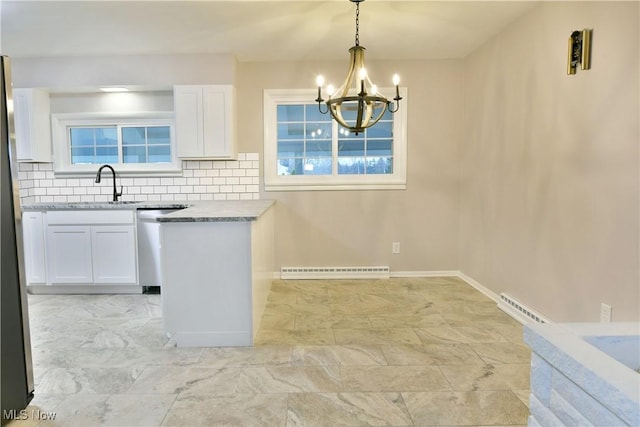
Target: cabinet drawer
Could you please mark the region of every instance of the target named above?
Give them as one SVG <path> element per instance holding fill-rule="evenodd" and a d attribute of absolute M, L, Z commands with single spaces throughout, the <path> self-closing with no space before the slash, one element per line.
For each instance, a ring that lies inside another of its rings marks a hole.
<path fill-rule="evenodd" d="M 130 210 L 109 210 L 89 211 L 67 210 L 59 211 L 46 211 L 46 223 L 49 225 L 77 225 L 124 224 L 133 224 L 135 219 L 134 211 Z"/>

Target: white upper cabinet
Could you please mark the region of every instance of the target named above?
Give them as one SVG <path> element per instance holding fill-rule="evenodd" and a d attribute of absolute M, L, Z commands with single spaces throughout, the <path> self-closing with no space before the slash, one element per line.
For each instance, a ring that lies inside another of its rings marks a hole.
<path fill-rule="evenodd" d="M 52 162 L 50 111 L 49 95 L 47 90 L 27 88 L 14 88 L 13 93 L 14 115 L 16 142 L 16 158 L 18 161 L 31 162 Z"/>
<path fill-rule="evenodd" d="M 235 91 L 232 85 L 180 85 L 174 87 L 174 106 L 176 126 L 177 150 L 178 157 L 185 159 L 236 159 L 235 124 Z"/>

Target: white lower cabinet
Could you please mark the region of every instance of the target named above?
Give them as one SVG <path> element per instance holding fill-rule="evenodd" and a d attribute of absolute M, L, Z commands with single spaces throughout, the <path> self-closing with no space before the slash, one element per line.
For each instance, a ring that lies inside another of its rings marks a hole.
<path fill-rule="evenodd" d="M 27 284 L 43 284 L 47 283 L 46 264 L 45 232 L 42 212 L 24 212 L 22 216 L 23 242 L 24 251 L 25 273 Z"/>
<path fill-rule="evenodd" d="M 46 260 L 48 277 L 47 284 L 55 285 L 136 285 L 138 281 L 137 268 L 137 245 L 134 211 L 51 211 L 46 213 Z"/>
<path fill-rule="evenodd" d="M 93 283 L 91 227 L 87 226 L 64 226 L 48 226 L 47 234 L 48 273 L 49 279 L 49 283 L 55 284 L 68 283 Z"/>
<path fill-rule="evenodd" d="M 129 284 L 136 283 L 137 279 L 136 270 L 136 234 L 133 226 L 93 226 L 91 229 L 91 247 L 93 266 L 93 283 L 124 283 Z"/>

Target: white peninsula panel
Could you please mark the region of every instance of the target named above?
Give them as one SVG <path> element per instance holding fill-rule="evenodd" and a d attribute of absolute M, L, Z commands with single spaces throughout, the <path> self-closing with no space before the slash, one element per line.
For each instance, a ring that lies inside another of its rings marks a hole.
<path fill-rule="evenodd" d="M 274 269 L 273 248 L 273 214 L 270 201 L 252 201 L 222 202 L 203 204 L 158 218 L 161 225 L 161 255 L 164 281 L 162 292 L 163 319 L 165 332 L 173 338 L 179 347 L 236 346 L 251 346 L 264 309 Z"/>

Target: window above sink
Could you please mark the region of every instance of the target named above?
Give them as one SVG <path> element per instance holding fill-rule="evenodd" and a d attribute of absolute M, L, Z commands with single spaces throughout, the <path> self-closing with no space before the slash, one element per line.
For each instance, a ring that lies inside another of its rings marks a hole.
<path fill-rule="evenodd" d="M 55 158 L 54 167 L 56 174 L 94 173 L 99 164 L 111 163 L 120 173 L 137 172 L 180 172 L 180 162 L 176 156 L 173 112 L 149 112 L 147 113 L 64 113 L 52 115 L 52 130 L 54 154 Z"/>

